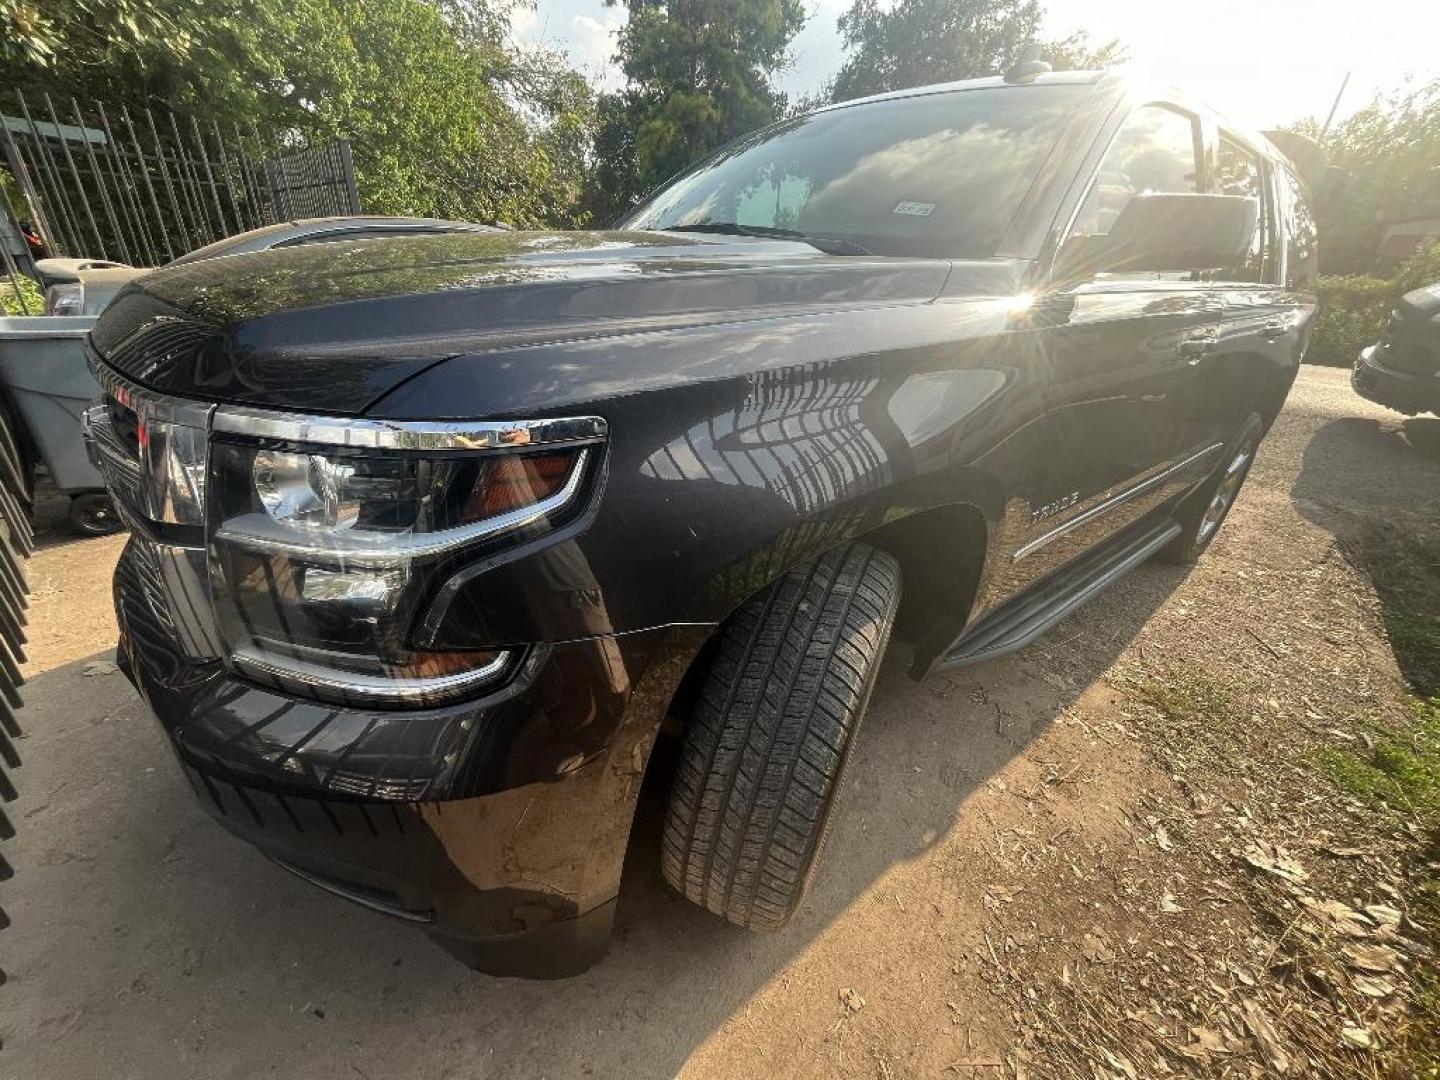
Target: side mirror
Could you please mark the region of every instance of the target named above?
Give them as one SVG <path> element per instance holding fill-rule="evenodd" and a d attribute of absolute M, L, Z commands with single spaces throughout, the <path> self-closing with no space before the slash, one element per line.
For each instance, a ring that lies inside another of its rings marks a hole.
<path fill-rule="evenodd" d="M 1256 200 L 1247 197 L 1206 194 L 1144 194 L 1131 197 L 1124 205 L 1108 233 L 1101 235 L 1073 235 L 1057 255 L 1055 277 L 1060 280 L 1076 280 L 1102 273 L 1141 272 L 1187 272 L 1214 269 L 1239 263 L 1249 249 L 1258 221 L 1259 208 Z"/>

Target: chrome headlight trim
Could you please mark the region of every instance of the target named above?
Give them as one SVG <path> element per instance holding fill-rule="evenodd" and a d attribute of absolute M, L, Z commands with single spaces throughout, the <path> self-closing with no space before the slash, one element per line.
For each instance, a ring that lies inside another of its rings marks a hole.
<path fill-rule="evenodd" d="M 305 444 L 377 450 L 472 451 L 524 448 L 560 443 L 597 442 L 606 439 L 608 426 L 602 417 L 588 416 L 506 421 L 407 421 L 312 416 L 259 410 L 235 406 L 220 406 L 213 415 L 212 430 L 219 433 Z"/>
<path fill-rule="evenodd" d="M 257 681 L 304 687 L 321 695 L 337 696 L 358 703 L 417 707 L 442 703 L 467 694 L 497 678 L 509 665 L 514 653 L 507 650 L 498 651 L 493 659 L 479 667 L 447 675 L 424 678 L 400 678 L 339 671 L 306 661 L 289 658 L 271 658 L 247 646 L 232 650 L 229 660 L 234 670 Z"/>
<path fill-rule="evenodd" d="M 278 523 L 267 514 L 254 513 L 229 521 L 213 533 L 213 540 L 229 542 L 251 551 L 312 559 L 329 558 L 346 565 L 381 567 L 407 563 L 411 560 L 441 554 L 477 540 L 530 525 L 561 509 L 575 497 L 583 482 L 590 450 L 579 450 L 563 488 L 542 501 L 466 525 L 437 532 L 400 535 L 370 534 L 349 531 L 298 538 L 296 530 Z"/>

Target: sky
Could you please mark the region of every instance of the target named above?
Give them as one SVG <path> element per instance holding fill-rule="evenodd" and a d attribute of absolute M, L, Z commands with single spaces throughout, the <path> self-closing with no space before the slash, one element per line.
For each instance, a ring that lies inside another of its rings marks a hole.
<path fill-rule="evenodd" d="M 1045 37 L 1060 37 L 1083 28 L 1099 43 L 1118 36 L 1127 46 L 1134 66 L 1180 86 L 1237 123 L 1262 129 L 1313 115 L 1324 118 L 1347 70 L 1352 74 L 1338 114 L 1343 116 L 1411 79 L 1422 83 L 1440 76 L 1440 2 L 1432 0 L 1049 0 Z M 607 90 L 624 81 L 613 65 L 614 34 L 624 23 L 624 7 L 606 7 L 602 0 L 538 0 L 535 10 L 517 9 L 513 31 L 517 41 L 562 49 L 576 66 Z M 792 65 L 777 78 L 778 86 L 794 97 L 816 91 L 839 69 L 844 57 L 835 21 L 850 0 L 807 0 L 808 23 L 792 44 Z"/>

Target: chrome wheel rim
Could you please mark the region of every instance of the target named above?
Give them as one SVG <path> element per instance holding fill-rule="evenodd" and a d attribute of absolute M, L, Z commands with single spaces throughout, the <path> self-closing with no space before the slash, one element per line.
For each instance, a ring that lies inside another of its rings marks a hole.
<path fill-rule="evenodd" d="M 1197 541 L 1202 546 L 1210 542 L 1230 509 L 1242 485 L 1254 455 L 1255 445 L 1247 441 L 1236 453 L 1226 467 L 1225 471 L 1199 524 Z"/>

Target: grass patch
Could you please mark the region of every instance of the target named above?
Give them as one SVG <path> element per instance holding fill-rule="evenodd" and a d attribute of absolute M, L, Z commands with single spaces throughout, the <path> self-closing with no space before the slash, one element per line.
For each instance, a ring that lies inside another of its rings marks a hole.
<path fill-rule="evenodd" d="M 1386 631 L 1401 671 L 1417 696 L 1423 700 L 1440 699 L 1440 525 L 1403 525 L 1388 521 L 1368 520 L 1362 523 L 1354 536 L 1344 543 L 1349 558 L 1371 578 L 1381 601 Z"/>
<path fill-rule="evenodd" d="M 1440 832 L 1440 697 L 1414 702 L 1415 723 L 1407 728 L 1373 724 L 1366 733 L 1374 746 L 1366 751 L 1328 750 L 1320 759 L 1327 772 L 1345 790 L 1359 797 L 1384 803 L 1404 813 L 1432 833 Z"/>
<path fill-rule="evenodd" d="M 1387 521 L 1367 520 L 1345 544 L 1349 558 L 1371 578 L 1380 599 L 1386 632 L 1400 669 L 1415 695 L 1412 724 L 1396 726 L 1373 724 L 1365 732 L 1373 745 L 1366 751 L 1331 750 L 1322 757 L 1326 769 L 1341 787 L 1360 797 L 1383 802 L 1411 817 L 1434 838 L 1440 836 L 1440 525 L 1406 526 Z"/>
<path fill-rule="evenodd" d="M 1197 672 L 1182 672 L 1164 680 L 1152 677 L 1128 684 L 1136 697 L 1156 710 L 1168 721 L 1175 724 L 1187 724 L 1231 718 L 1234 714 L 1233 703 L 1227 691 L 1216 682 Z"/>
<path fill-rule="evenodd" d="M 1419 828 L 1425 840 L 1421 858 L 1433 865 L 1440 857 L 1440 525 L 1407 527 L 1390 522 L 1366 521 L 1345 547 L 1353 562 L 1369 575 L 1381 600 L 1386 632 L 1400 669 L 1415 695 L 1412 705 L 1412 723 L 1399 725 L 1372 724 L 1364 731 L 1372 744 L 1367 751 L 1331 750 L 1322 755 L 1322 767 L 1341 788 L 1365 800 L 1386 805 Z M 1416 969 L 1411 1022 L 1402 1040 L 1401 1053 L 1407 1075 L 1428 1078 L 1440 1077 L 1440 971 L 1432 964 L 1420 964 Z M 1410 916 L 1434 934 L 1440 930 L 1440 878 L 1422 868 L 1412 880 Z"/>
<path fill-rule="evenodd" d="M 1244 752 L 1236 736 L 1241 717 L 1230 690 L 1199 669 L 1168 670 L 1163 676 L 1152 675 L 1138 679 L 1125 679 L 1117 684 L 1160 718 L 1156 748 L 1167 767 L 1186 766 L 1206 759 L 1227 770 L 1244 768 Z"/>

